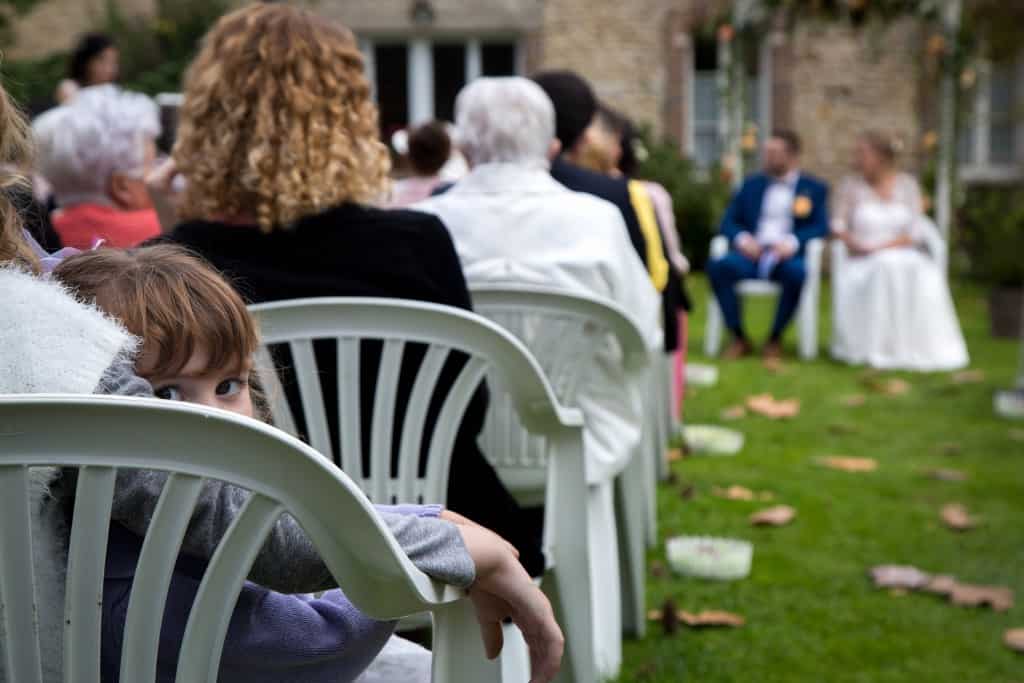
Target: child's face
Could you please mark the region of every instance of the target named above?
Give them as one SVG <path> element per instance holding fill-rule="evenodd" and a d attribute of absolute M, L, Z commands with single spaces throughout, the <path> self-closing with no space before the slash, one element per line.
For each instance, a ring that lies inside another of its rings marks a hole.
<path fill-rule="evenodd" d="M 157 398 L 189 402 L 230 411 L 249 417 L 255 417 L 249 383 L 251 367 L 248 362 L 240 368 L 212 369 L 208 368 L 209 352 L 201 346 L 193 354 L 186 365 L 174 376 L 158 376 L 147 372 L 147 354 L 143 353 L 139 365 L 138 373 L 150 382 Z"/>

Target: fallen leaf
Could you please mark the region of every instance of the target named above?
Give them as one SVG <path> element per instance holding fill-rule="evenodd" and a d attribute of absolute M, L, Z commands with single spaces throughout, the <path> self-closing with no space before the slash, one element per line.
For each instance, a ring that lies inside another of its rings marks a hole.
<path fill-rule="evenodd" d="M 657 609 L 652 609 L 647 612 L 647 619 L 650 621 L 657 621 L 661 619 L 662 615 L 662 611 Z"/>
<path fill-rule="evenodd" d="M 939 448 L 941 454 L 951 456 L 961 454 L 963 449 L 961 444 L 957 442 L 948 442 L 940 445 Z"/>
<path fill-rule="evenodd" d="M 850 472 L 870 472 L 877 470 L 877 461 L 871 458 L 843 456 L 826 456 L 816 459 L 818 464 L 829 468 Z"/>
<path fill-rule="evenodd" d="M 793 399 L 777 400 L 770 394 L 764 394 L 751 396 L 746 399 L 746 407 L 753 412 L 772 419 L 778 419 L 791 418 L 797 416 L 800 411 L 800 403 L 799 399 Z"/>
<path fill-rule="evenodd" d="M 758 494 L 758 500 L 763 501 L 769 501 L 774 500 L 774 494 L 769 491 L 763 491 Z"/>
<path fill-rule="evenodd" d="M 979 369 L 956 371 L 951 376 L 951 380 L 956 384 L 979 383 L 985 381 L 986 376 L 984 371 Z"/>
<path fill-rule="evenodd" d="M 930 478 L 942 481 L 958 482 L 965 481 L 969 476 L 964 472 L 959 470 L 946 468 L 936 468 L 925 473 Z"/>
<path fill-rule="evenodd" d="M 666 576 L 667 571 L 663 563 L 657 560 L 655 560 L 650 563 L 649 569 L 652 576 L 659 578 Z"/>
<path fill-rule="evenodd" d="M 911 387 L 910 383 L 903 379 L 897 378 L 883 379 L 870 375 L 864 378 L 863 382 L 868 389 L 876 393 L 892 396 L 904 395 L 910 392 Z"/>
<path fill-rule="evenodd" d="M 758 525 L 782 526 L 791 522 L 796 517 L 796 510 L 790 506 L 780 505 L 759 511 L 750 516 L 751 524 Z"/>
<path fill-rule="evenodd" d="M 717 497 L 733 500 L 742 500 L 747 501 L 754 500 L 755 495 L 753 491 L 745 487 L 737 485 L 732 485 L 725 489 L 718 487 L 713 488 L 712 493 Z"/>
<path fill-rule="evenodd" d="M 1013 428 L 1009 430 L 1009 438 L 1014 441 L 1024 442 L 1024 429 Z"/>
<path fill-rule="evenodd" d="M 955 530 L 962 531 L 972 529 L 978 525 L 978 520 L 970 514 L 962 504 L 956 503 L 951 503 L 943 506 L 941 512 L 941 518 L 948 527 Z"/>
<path fill-rule="evenodd" d="M 1006 611 L 1014 606 L 1014 593 L 1010 588 L 1001 586 L 981 586 L 956 583 L 950 595 L 950 600 L 952 604 L 960 606 L 968 606 L 972 607 L 986 605 L 999 612 Z"/>
<path fill-rule="evenodd" d="M 674 471 L 670 471 L 666 478 L 666 482 L 671 485 L 675 485 L 679 483 L 679 478 L 678 474 Z"/>
<path fill-rule="evenodd" d="M 677 618 L 682 622 L 691 627 L 710 627 L 715 626 L 742 627 L 746 623 L 743 617 L 729 612 L 721 611 L 703 611 L 695 614 L 684 611 L 678 611 Z"/>
<path fill-rule="evenodd" d="M 870 574 L 877 588 L 888 588 L 917 589 L 926 585 L 932 577 L 915 567 L 902 565 L 881 565 L 871 568 Z"/>
<path fill-rule="evenodd" d="M 1010 648 L 1019 652 L 1024 652 L 1024 628 L 1008 629 L 1004 634 L 1004 643 Z"/>
<path fill-rule="evenodd" d="M 867 400 L 866 396 L 862 394 L 853 394 L 841 397 L 840 399 L 840 403 L 847 407 L 858 407 L 864 405 Z"/>
<path fill-rule="evenodd" d="M 666 451 L 666 457 L 669 462 L 675 462 L 683 459 L 684 457 L 682 449 L 678 448 L 671 448 Z"/>
<path fill-rule="evenodd" d="M 680 491 L 680 497 L 685 500 L 689 500 L 693 498 L 695 494 L 695 489 L 693 485 L 685 485 Z"/>
<path fill-rule="evenodd" d="M 932 577 L 922 588 L 924 591 L 936 594 L 949 596 L 957 586 L 957 582 L 954 576 L 948 575 L 938 575 Z"/>
<path fill-rule="evenodd" d="M 903 597 L 908 595 L 908 590 L 903 588 L 893 588 L 889 590 L 889 595 L 893 597 Z"/>
<path fill-rule="evenodd" d="M 836 435 L 847 435 L 856 433 L 860 430 L 857 426 L 849 423 L 834 422 L 829 424 L 827 428 L 830 433 Z"/>
<path fill-rule="evenodd" d="M 747 413 L 746 409 L 741 405 L 736 405 L 725 408 L 721 413 L 721 418 L 724 420 L 737 420 L 746 417 Z"/>
<path fill-rule="evenodd" d="M 678 630 L 679 622 L 680 621 L 678 616 L 675 602 L 671 599 L 666 599 L 662 605 L 661 614 L 661 621 L 664 635 L 672 635 Z"/>

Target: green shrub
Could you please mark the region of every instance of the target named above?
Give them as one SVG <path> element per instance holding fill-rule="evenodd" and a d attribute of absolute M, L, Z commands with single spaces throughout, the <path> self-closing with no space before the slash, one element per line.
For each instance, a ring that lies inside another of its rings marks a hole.
<path fill-rule="evenodd" d="M 1020 286 L 1024 281 L 1024 189 L 1017 187 L 986 187 L 969 187 L 963 206 L 958 211 L 957 240 L 958 247 L 967 258 L 968 274 L 977 281 L 996 286 Z"/>
<path fill-rule="evenodd" d="M 653 141 L 653 136 L 648 131 L 643 136 L 647 155 L 641 155 L 642 160 L 637 177 L 657 182 L 664 186 L 672 197 L 677 228 L 683 251 L 695 269 L 702 269 L 707 259 L 710 241 L 718 231 L 718 227 L 731 193 L 729 184 L 723 180 L 719 169 L 702 170 L 691 160 L 683 157 L 676 142 L 669 140 Z"/>

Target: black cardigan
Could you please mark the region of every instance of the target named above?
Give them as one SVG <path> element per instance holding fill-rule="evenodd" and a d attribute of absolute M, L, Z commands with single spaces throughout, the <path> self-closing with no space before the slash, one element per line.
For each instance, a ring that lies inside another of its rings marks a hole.
<path fill-rule="evenodd" d="M 442 222 L 433 215 L 407 210 L 383 210 L 347 203 L 301 220 L 292 228 L 263 233 L 256 227 L 193 220 L 177 226 L 168 238 L 200 254 L 232 280 L 246 299 L 255 303 L 307 297 L 350 296 L 405 298 L 472 310 L 471 299 L 451 237 Z M 451 468 L 448 507 L 498 532 L 519 549 L 524 566 L 535 576 L 543 571 L 540 529 L 525 517 L 480 451 L 476 441 L 488 406 L 485 388 L 476 394 L 459 430 Z M 337 453 L 337 382 L 334 344 L 321 344 L 315 348 L 334 448 Z M 379 344 L 363 347 L 361 374 L 362 382 L 364 454 L 368 452 L 373 391 L 379 363 Z M 395 424 L 401 425 L 408 396 L 422 356 L 422 349 L 404 354 Z M 304 427 L 294 377 L 284 360 L 282 378 L 300 430 Z M 442 387 L 453 381 L 464 360 L 452 359 L 442 372 Z M 428 414 L 427 439 L 441 404 L 437 396 Z"/>

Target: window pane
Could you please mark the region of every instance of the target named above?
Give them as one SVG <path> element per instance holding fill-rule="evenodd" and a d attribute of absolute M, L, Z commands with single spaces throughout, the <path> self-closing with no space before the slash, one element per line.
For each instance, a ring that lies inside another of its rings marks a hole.
<path fill-rule="evenodd" d="M 717 122 L 718 114 L 718 95 L 715 72 L 697 72 L 694 78 L 694 102 L 695 124 L 706 122 Z"/>
<path fill-rule="evenodd" d="M 404 44 L 384 45 L 378 44 L 374 46 L 375 54 L 375 69 L 381 132 L 386 140 L 395 130 L 405 127 L 409 118 L 408 85 L 408 47 Z"/>
<path fill-rule="evenodd" d="M 1013 113 L 1015 97 L 1015 66 L 1011 64 L 1002 64 L 993 66 L 991 81 L 991 114 L 995 117 L 1007 116 Z"/>
<path fill-rule="evenodd" d="M 434 101 L 435 119 L 450 121 L 454 120 L 454 101 L 460 89 L 466 84 L 466 49 L 465 44 L 435 44 L 432 49 L 433 55 Z"/>
<path fill-rule="evenodd" d="M 992 124 L 990 132 L 990 163 L 996 165 L 1008 165 L 1014 163 L 1015 139 L 1015 127 L 1011 120 Z"/>
<path fill-rule="evenodd" d="M 694 159 L 700 165 L 706 167 L 713 165 L 719 161 L 721 154 L 720 146 L 717 131 L 712 130 L 710 131 L 699 131 L 695 133 L 695 142 Z"/>
<path fill-rule="evenodd" d="M 509 76 L 516 75 L 516 45 L 512 43 L 486 43 L 481 46 L 482 58 L 482 75 L 487 76 Z"/>
<path fill-rule="evenodd" d="M 697 71 L 713 71 L 717 69 L 717 59 L 718 45 L 713 37 L 697 37 L 694 47 L 694 69 Z"/>

